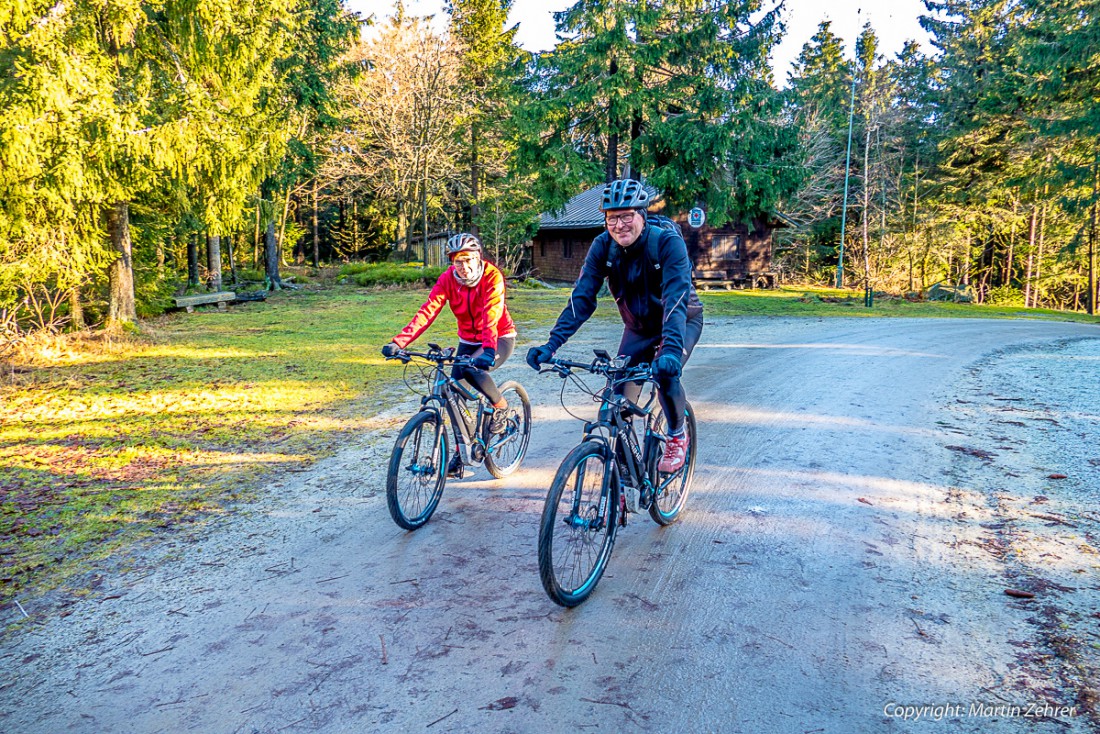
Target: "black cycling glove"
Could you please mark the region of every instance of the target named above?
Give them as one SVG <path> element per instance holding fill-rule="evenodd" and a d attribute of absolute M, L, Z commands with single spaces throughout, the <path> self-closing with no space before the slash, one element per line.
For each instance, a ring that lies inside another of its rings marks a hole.
<path fill-rule="evenodd" d="M 541 365 L 552 359 L 554 353 L 547 344 L 542 346 L 532 347 L 527 354 L 526 361 L 531 368 L 536 370 L 540 369 Z"/>
<path fill-rule="evenodd" d="M 662 378 L 666 378 L 677 377 L 681 375 L 682 369 L 681 362 L 675 355 L 669 354 L 665 354 L 657 357 L 652 366 L 652 371 L 655 377 Z"/>

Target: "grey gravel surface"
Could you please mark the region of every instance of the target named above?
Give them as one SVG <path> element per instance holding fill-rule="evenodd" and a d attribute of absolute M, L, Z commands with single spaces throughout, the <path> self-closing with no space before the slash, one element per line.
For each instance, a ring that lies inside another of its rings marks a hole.
<path fill-rule="evenodd" d="M 534 436 L 524 470 L 494 482 L 483 472 L 449 484 L 434 519 L 415 534 L 397 529 L 387 514 L 383 489 L 388 450 L 415 396 L 381 414 L 360 441 L 303 473 L 284 475 L 254 507 L 210 526 L 199 538 L 176 535 L 148 549 L 127 572 L 109 572 L 90 597 L 63 611 L 30 597 L 23 606 L 31 617 L 0 648 L 0 730 L 7 732 L 516 732 L 575 731 L 730 732 L 1090 732 L 1098 724 L 1081 705 L 1095 680 L 1100 524 L 1095 502 L 1100 486 L 1100 328 L 1035 321 L 711 318 L 684 377 L 701 426 L 696 482 L 682 521 L 663 529 L 639 514 L 621 532 L 607 573 L 589 602 L 569 612 L 550 603 L 539 584 L 535 548 L 542 500 L 559 460 L 580 437 L 580 423 L 562 410 L 557 377 L 536 375 L 522 365 L 525 343 L 500 374 L 522 380 L 536 405 Z M 593 322 L 562 353 L 579 358 L 618 344 L 614 324 Z M 584 395 L 570 389 L 564 396 L 573 413 L 592 409 Z M 1006 596 L 1006 587 L 1031 592 L 1033 600 Z"/>

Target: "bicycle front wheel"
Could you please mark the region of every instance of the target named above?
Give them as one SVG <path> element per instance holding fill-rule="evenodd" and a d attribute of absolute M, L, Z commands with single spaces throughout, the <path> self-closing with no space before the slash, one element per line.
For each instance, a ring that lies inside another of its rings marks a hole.
<path fill-rule="evenodd" d="M 619 498 L 620 489 L 614 467 L 614 463 L 606 444 L 590 440 L 574 448 L 560 465 L 548 494 L 541 519 L 538 546 L 538 558 L 541 581 L 546 592 L 553 601 L 565 607 L 574 607 L 581 603 L 591 594 L 603 573 L 611 554 L 618 526 Z"/>
<path fill-rule="evenodd" d="M 686 408 L 685 429 L 689 440 L 687 457 L 683 466 L 675 472 L 665 474 L 658 471 L 657 467 L 663 447 L 663 443 L 650 436 L 648 463 L 650 480 L 654 488 L 654 496 L 649 507 L 650 514 L 653 520 L 661 525 L 669 525 L 678 518 L 686 502 L 693 477 L 697 451 L 697 438 L 696 423 L 693 409 L 689 403 Z M 653 422 L 654 430 L 659 433 L 667 433 L 667 425 L 664 415 L 660 414 Z"/>
<path fill-rule="evenodd" d="M 492 476 L 499 479 L 510 475 L 520 466 L 526 453 L 530 438 L 531 422 L 531 405 L 525 389 L 518 382 L 508 381 L 500 385 L 501 392 L 508 404 L 507 412 L 507 424 L 503 434 L 490 436 L 485 464 Z"/>
<path fill-rule="evenodd" d="M 447 460 L 449 456 L 447 435 L 445 425 L 438 413 L 423 411 L 415 415 L 408 421 L 399 434 L 392 453 L 387 478 L 387 505 L 395 523 L 406 530 L 415 530 L 427 522 L 437 507 L 445 485 Z"/>

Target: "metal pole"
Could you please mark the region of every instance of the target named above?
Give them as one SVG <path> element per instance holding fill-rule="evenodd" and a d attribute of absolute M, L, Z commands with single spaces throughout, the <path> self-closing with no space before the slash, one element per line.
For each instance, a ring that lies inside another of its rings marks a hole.
<path fill-rule="evenodd" d="M 836 289 L 843 289 L 843 264 L 846 227 L 846 216 L 848 204 L 850 166 L 854 112 L 854 105 L 856 85 L 856 72 L 855 59 L 853 59 L 851 97 L 845 174 L 844 195 L 842 214 L 842 225 L 836 275 Z M 857 10 L 857 20 L 859 12 Z"/>

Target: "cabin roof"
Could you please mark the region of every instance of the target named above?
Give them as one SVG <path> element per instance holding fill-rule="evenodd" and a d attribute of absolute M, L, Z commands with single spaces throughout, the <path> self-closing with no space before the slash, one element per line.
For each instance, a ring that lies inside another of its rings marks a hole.
<path fill-rule="evenodd" d="M 563 229 L 602 228 L 604 224 L 604 215 L 599 209 L 605 184 L 601 184 L 580 193 L 570 199 L 560 211 L 542 213 L 540 219 L 540 229 Z M 660 199 L 660 194 L 652 185 L 645 185 L 646 190 L 654 200 Z"/>
<path fill-rule="evenodd" d="M 605 184 L 601 184 L 584 191 L 568 200 L 560 211 L 545 212 L 540 215 L 539 230 L 556 230 L 600 228 L 604 227 L 604 215 L 599 209 Z M 797 222 L 785 215 L 777 212 L 770 212 L 769 225 L 774 229 L 799 226 Z M 661 201 L 663 195 L 654 187 L 646 183 L 645 188 L 652 198 L 651 205 Z"/>

